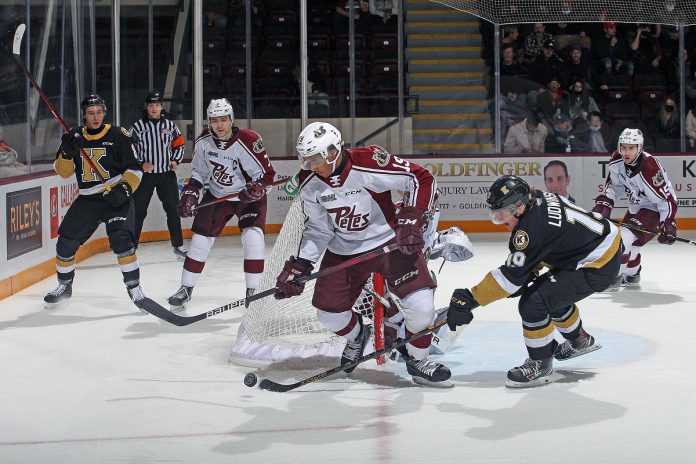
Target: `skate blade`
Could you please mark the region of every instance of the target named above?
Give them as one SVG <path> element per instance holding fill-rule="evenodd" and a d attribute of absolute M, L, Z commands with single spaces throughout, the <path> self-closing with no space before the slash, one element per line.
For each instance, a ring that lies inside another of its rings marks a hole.
<path fill-rule="evenodd" d="M 555 356 L 555 359 L 559 361 L 563 361 L 567 360 L 587 354 L 600 349 L 602 348 L 602 344 L 596 343 L 595 344 L 588 348 L 584 350 L 574 353 L 569 356 L 565 358 L 556 358 Z"/>
<path fill-rule="evenodd" d="M 44 302 L 44 309 L 51 310 L 67 307 L 69 303 L 69 300 L 61 300 L 60 302 L 54 303 Z"/>
<path fill-rule="evenodd" d="M 547 376 L 541 377 L 531 381 L 525 382 L 518 382 L 507 379 L 505 385 L 508 388 L 517 389 L 532 388 L 546 385 L 555 381 L 562 377 L 558 374 L 551 373 Z"/>
<path fill-rule="evenodd" d="M 433 382 L 421 377 L 413 376 L 412 375 L 412 379 L 415 384 L 426 387 L 441 388 L 451 388 L 454 386 L 453 382 L 449 379 L 443 381 L 437 382 Z"/>
<path fill-rule="evenodd" d="M 185 304 L 178 306 L 170 305 L 170 311 L 174 313 L 179 313 L 185 311 L 186 307 L 186 304 Z"/>

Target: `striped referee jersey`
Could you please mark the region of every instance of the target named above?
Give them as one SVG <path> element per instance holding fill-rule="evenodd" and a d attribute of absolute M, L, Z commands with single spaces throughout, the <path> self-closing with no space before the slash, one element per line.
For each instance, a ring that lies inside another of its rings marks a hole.
<path fill-rule="evenodd" d="M 170 170 L 169 163 L 174 160 L 178 165 L 183 160 L 184 150 L 184 139 L 178 127 L 171 121 L 164 117 L 154 120 L 144 117 L 133 124 L 130 130 L 137 142 L 135 146 L 138 160 L 142 163 L 148 162 L 154 165 L 153 173 L 163 173 Z"/>

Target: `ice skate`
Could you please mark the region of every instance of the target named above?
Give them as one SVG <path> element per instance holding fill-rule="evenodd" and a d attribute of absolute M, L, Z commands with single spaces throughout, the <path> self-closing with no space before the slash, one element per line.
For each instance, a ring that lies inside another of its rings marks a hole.
<path fill-rule="evenodd" d="M 61 302 L 69 300 L 72 294 L 72 285 L 69 283 L 59 283 L 57 287 L 46 295 L 45 294 L 44 301 L 45 302 L 44 307 L 47 309 L 53 309 L 61 305 Z"/>
<path fill-rule="evenodd" d="M 187 255 L 187 249 L 182 246 L 178 246 L 180 247 L 172 247 L 172 250 L 177 259 L 181 261 L 185 260 L 185 259 Z"/>
<path fill-rule="evenodd" d="M 615 292 L 620 290 L 623 283 L 624 283 L 624 279 L 623 275 L 619 274 L 615 279 L 610 286 L 606 288 L 603 292 Z"/>
<path fill-rule="evenodd" d="M 574 340 L 567 340 L 557 347 L 554 356 L 556 360 L 565 360 L 586 354 L 590 352 L 595 351 L 601 348 L 600 344 L 596 343 L 594 338 L 583 329 L 581 329 L 579 334 Z"/>
<path fill-rule="evenodd" d="M 168 298 L 168 302 L 170 306 L 171 311 L 176 312 L 183 311 L 186 305 L 191 299 L 193 287 L 181 286 L 179 290 L 174 294 Z"/>
<path fill-rule="evenodd" d="M 147 311 L 143 309 L 143 304 L 146 299 L 141 286 L 137 285 L 138 286 L 127 288 L 128 294 L 131 300 L 139 310 L 143 313 L 147 313 Z"/>
<path fill-rule="evenodd" d="M 553 372 L 553 358 L 549 357 L 541 360 L 533 360 L 529 358 L 523 364 L 508 371 L 507 376 L 506 386 L 510 388 L 524 388 L 544 385 L 552 381 L 550 376 Z"/>
<path fill-rule="evenodd" d="M 354 361 L 361 357 L 370 338 L 371 332 L 371 326 L 365 325 L 360 320 L 361 329 L 355 340 L 348 340 L 342 354 L 341 361 L 341 365 L 344 365 Z M 345 372 L 349 374 L 356 368 L 354 367 L 345 370 Z"/>
<path fill-rule="evenodd" d="M 407 371 L 411 375 L 414 382 L 420 385 L 441 388 L 449 388 L 454 386 L 450 379 L 451 373 L 447 367 L 439 363 L 432 361 L 427 358 L 421 360 L 417 360 L 409 356 L 406 360 Z"/>
<path fill-rule="evenodd" d="M 641 272 L 642 266 L 640 266 L 636 274 L 632 275 L 626 275 L 624 278 L 624 285 L 628 288 L 640 288 L 640 284 L 641 278 L 640 274 Z"/>

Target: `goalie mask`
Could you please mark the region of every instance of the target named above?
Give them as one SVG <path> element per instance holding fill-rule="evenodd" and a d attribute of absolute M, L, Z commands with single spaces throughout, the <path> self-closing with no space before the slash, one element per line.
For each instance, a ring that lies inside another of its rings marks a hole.
<path fill-rule="evenodd" d="M 228 115 L 233 122 L 234 118 L 233 108 L 230 102 L 225 98 L 219 99 L 212 99 L 207 109 L 207 115 L 208 119 L 219 117 L 223 117 Z"/>
<path fill-rule="evenodd" d="M 335 164 L 339 156 L 335 156 L 333 160 L 329 161 L 330 153 L 335 150 L 340 153 L 343 145 L 340 131 L 330 124 L 323 122 L 315 122 L 308 125 L 301 133 L 298 138 L 296 146 L 300 163 L 302 169 L 309 170 L 313 167 L 325 161 L 332 166 L 332 173 L 335 169 Z"/>
<path fill-rule="evenodd" d="M 531 199 L 531 190 L 529 185 L 521 178 L 516 176 L 508 175 L 501 177 L 495 181 L 489 189 L 486 201 L 489 207 L 490 219 L 495 224 L 503 224 L 495 213 L 506 211 L 517 217 L 517 207 L 522 204 L 527 205 Z"/>

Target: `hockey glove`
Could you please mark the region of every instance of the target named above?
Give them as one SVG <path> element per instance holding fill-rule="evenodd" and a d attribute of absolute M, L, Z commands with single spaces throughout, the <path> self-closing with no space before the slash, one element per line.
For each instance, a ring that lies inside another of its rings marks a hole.
<path fill-rule="evenodd" d="M 424 220 L 422 212 L 415 207 L 409 206 L 401 209 L 396 216 L 396 245 L 401 253 L 408 255 L 422 251 L 424 244 L 422 227 Z"/>
<path fill-rule="evenodd" d="M 479 304 L 475 299 L 469 289 L 456 289 L 453 293 L 448 310 L 447 317 L 447 324 L 451 331 L 456 331 L 457 327 L 462 325 L 469 324 L 473 319 L 473 315 L 472 310 L 479 306 Z"/>
<path fill-rule="evenodd" d="M 183 190 L 177 206 L 177 212 L 180 217 L 193 217 L 196 213 L 195 206 L 199 204 L 200 188 L 189 185 L 187 185 Z"/>
<path fill-rule="evenodd" d="M 61 145 L 62 157 L 66 159 L 73 159 L 80 156 L 80 149 L 84 147 L 85 140 L 82 136 L 81 128 L 74 128 L 69 131 L 64 133 L 61 138 Z"/>
<path fill-rule="evenodd" d="M 599 195 L 595 200 L 595 205 L 592 211 L 598 213 L 605 218 L 609 218 L 613 207 L 614 203 L 608 196 L 604 195 Z"/>
<path fill-rule="evenodd" d="M 132 196 L 132 189 L 129 184 L 125 183 L 120 183 L 116 185 L 109 191 L 104 192 L 103 196 L 108 202 L 112 207 L 117 208 L 127 203 L 131 200 Z"/>
<path fill-rule="evenodd" d="M 310 275 L 313 269 L 313 265 L 308 261 L 304 259 L 291 256 L 286 262 L 283 269 L 277 278 L 276 287 L 278 290 L 275 294 L 275 298 L 279 300 L 299 295 L 304 291 L 305 283 L 294 283 L 297 279 Z"/>
<path fill-rule="evenodd" d="M 252 203 L 258 201 L 266 195 L 266 190 L 264 187 L 263 189 L 264 183 L 258 180 L 248 182 L 243 189 L 239 192 L 238 197 L 239 201 L 243 203 Z"/>
<path fill-rule="evenodd" d="M 670 245 L 674 243 L 677 235 L 677 226 L 674 220 L 668 219 L 660 224 L 659 231 L 658 240 L 660 243 Z"/>

